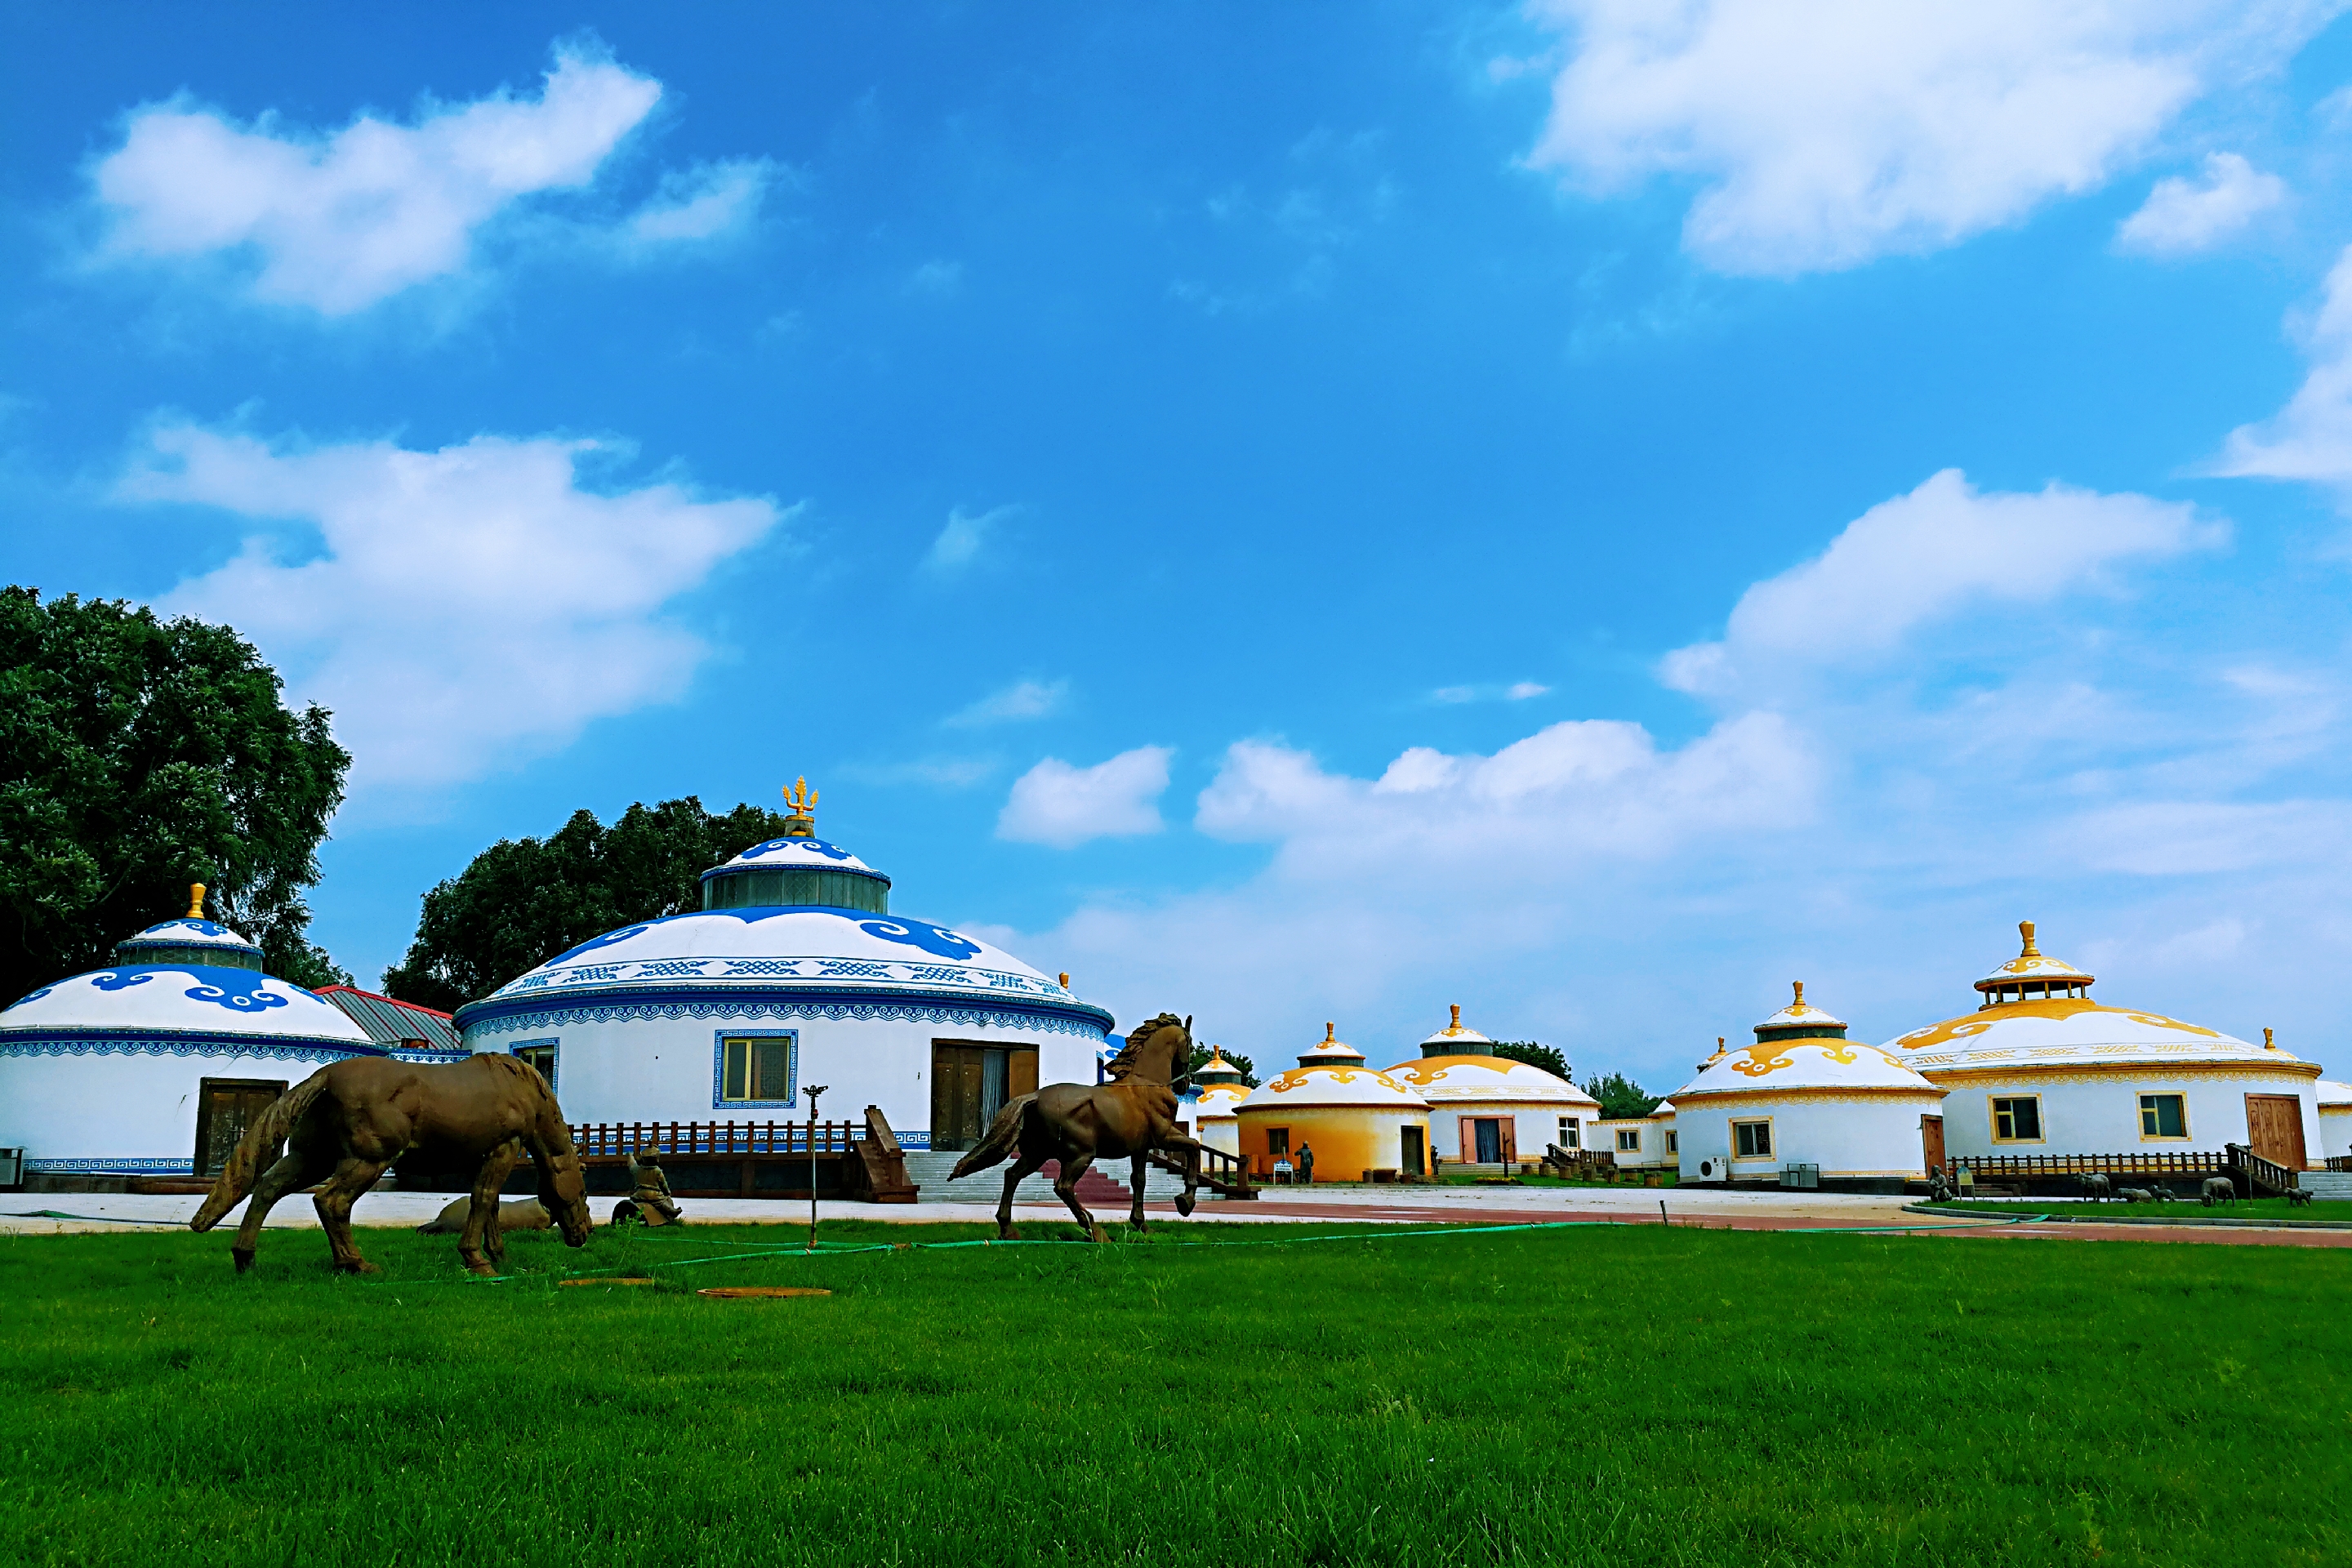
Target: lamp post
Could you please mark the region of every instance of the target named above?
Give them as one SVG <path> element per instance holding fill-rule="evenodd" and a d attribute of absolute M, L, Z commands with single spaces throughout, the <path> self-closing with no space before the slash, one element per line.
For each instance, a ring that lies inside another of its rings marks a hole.
<path fill-rule="evenodd" d="M 811 1217 L 809 1239 L 806 1250 L 813 1253 L 816 1243 L 818 1224 L 817 1188 L 817 1137 L 819 1096 L 827 1091 L 830 1086 L 817 1085 L 803 1085 L 803 1090 L 810 1099 L 809 1137 L 811 1156 Z"/>

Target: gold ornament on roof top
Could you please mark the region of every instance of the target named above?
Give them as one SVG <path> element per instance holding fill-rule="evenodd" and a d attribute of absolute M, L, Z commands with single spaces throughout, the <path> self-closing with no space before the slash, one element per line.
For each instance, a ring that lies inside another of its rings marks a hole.
<path fill-rule="evenodd" d="M 814 811 L 818 800 L 818 793 L 807 785 L 805 776 L 801 776 L 792 787 L 784 788 L 782 793 L 791 811 L 787 816 L 783 832 L 784 837 L 814 837 Z"/>
<path fill-rule="evenodd" d="M 2263 1030 L 2265 1048 L 2274 1050 L 2278 1048 L 2275 1042 L 2273 1027 L 2266 1026 Z"/>
<path fill-rule="evenodd" d="M 204 918 L 204 901 L 206 891 L 205 884 L 199 882 L 190 884 L 190 906 L 186 919 L 200 920 Z"/>
<path fill-rule="evenodd" d="M 2032 921 L 2020 921 L 2019 928 L 2022 940 L 2021 958 L 2032 958 L 2043 956 L 2039 952 L 2035 937 L 2036 924 Z"/>
<path fill-rule="evenodd" d="M 1793 1009 L 1801 1009 L 1804 1005 L 1804 983 L 1801 981 L 1792 982 L 1794 999 L 1791 1005 Z"/>

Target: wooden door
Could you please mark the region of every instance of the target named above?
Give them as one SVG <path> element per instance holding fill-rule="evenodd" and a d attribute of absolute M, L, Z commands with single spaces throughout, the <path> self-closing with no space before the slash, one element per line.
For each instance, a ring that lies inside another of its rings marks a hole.
<path fill-rule="evenodd" d="M 1476 1154 L 1475 1118 L 1465 1116 L 1458 1118 L 1457 1149 L 1456 1160 L 1465 1163 L 1475 1162 Z"/>
<path fill-rule="evenodd" d="M 933 1060 L 931 1148 L 954 1152 L 972 1147 L 982 1130 L 979 1126 L 982 1085 L 982 1053 L 979 1047 L 935 1042 Z"/>
<path fill-rule="evenodd" d="M 289 1089 L 289 1081 L 207 1079 L 200 1079 L 194 1159 L 194 1172 L 199 1176 L 217 1175 L 241 1140 L 248 1125 Z M 277 1159 L 283 1149 L 282 1142 L 264 1159 L 263 1169 Z"/>
<path fill-rule="evenodd" d="M 1947 1159 L 1943 1119 L 1940 1115 L 1923 1114 L 1920 1120 L 1925 1171 L 1932 1172 L 1943 1166 Z"/>
<path fill-rule="evenodd" d="M 1015 1046 L 1008 1048 L 1008 1083 L 1010 1095 L 1015 1099 L 1036 1092 L 1039 1087 L 1038 1049 L 1033 1046 Z"/>
<path fill-rule="evenodd" d="M 1401 1131 L 1401 1152 L 1402 1168 L 1407 1173 L 1417 1176 L 1423 1173 L 1423 1129 L 1417 1127 L 1405 1127 Z"/>
<path fill-rule="evenodd" d="M 2253 1152 L 2294 1171 L 2304 1170 L 2306 1157 L 2299 1100 L 2292 1096 L 2247 1094 L 2246 1100 L 2248 1142 Z"/>

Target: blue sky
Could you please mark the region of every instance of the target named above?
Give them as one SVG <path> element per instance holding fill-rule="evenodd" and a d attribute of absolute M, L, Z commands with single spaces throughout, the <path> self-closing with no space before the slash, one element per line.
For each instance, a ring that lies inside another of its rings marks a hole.
<path fill-rule="evenodd" d="M 1700 1054 L 1780 1005 L 1790 978 L 1876 1041 L 1963 1008 L 2024 917 L 2118 999 L 2284 1043 L 2346 1072 L 2347 525 L 2352 482 L 2352 27 L 2329 5 L 1548 4 L 1511 6 L 432 8 L 11 8 L 0 173 L 0 571 L 50 592 L 131 597 L 236 624 L 336 721 L 359 760 L 316 894 L 316 935 L 365 981 L 404 951 L 421 892 L 491 841 L 676 795 L 768 803 L 802 773 L 822 789 L 821 830 L 894 873 L 902 910 L 981 931 L 1129 1018 L 1171 1006 L 1262 1061 L 1339 1033 L 1401 1056 L 1460 1001 L 1471 1024 L 1670 1089 Z"/>

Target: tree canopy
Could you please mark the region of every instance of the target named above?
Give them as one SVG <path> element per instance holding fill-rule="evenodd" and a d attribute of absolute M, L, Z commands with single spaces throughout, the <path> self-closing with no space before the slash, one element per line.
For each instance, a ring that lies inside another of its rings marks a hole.
<path fill-rule="evenodd" d="M 1603 1118 L 1614 1120 L 1647 1117 L 1661 1102 L 1661 1097 L 1650 1095 L 1640 1085 L 1621 1073 L 1612 1073 L 1593 1078 L 1581 1087 L 1601 1104 Z"/>
<path fill-rule="evenodd" d="M 396 999 L 446 1010 L 483 996 L 554 955 L 618 927 L 701 909 L 700 874 L 754 844 L 783 835 L 785 816 L 747 804 L 716 815 L 691 795 L 654 805 L 634 804 L 609 827 L 583 807 L 549 837 L 503 840 L 478 853 L 464 871 L 425 893 L 417 932 L 403 963 L 383 972 L 383 990 Z"/>
<path fill-rule="evenodd" d="M 0 1002 L 110 961 L 113 945 L 142 928 L 185 913 L 188 884 L 208 885 L 207 912 L 257 942 L 268 972 L 306 986 L 350 981 L 306 935 L 310 916 L 303 894 L 320 876 L 315 852 L 342 796 L 350 757 L 332 739 L 329 711 L 314 704 L 294 713 L 282 705 L 280 679 L 233 629 L 184 617 L 162 621 L 147 607 L 67 595 L 44 602 L 37 589 L 0 587 Z"/>
<path fill-rule="evenodd" d="M 1570 1083 L 1574 1082 L 1570 1063 L 1559 1049 L 1533 1041 L 1496 1042 L 1491 1049 L 1495 1055 L 1538 1068 Z"/>

